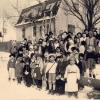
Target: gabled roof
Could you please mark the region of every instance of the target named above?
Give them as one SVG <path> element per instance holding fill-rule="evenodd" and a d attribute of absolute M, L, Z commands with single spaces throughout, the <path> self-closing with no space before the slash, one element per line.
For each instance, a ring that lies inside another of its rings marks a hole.
<path fill-rule="evenodd" d="M 45 17 L 50 16 L 51 16 L 51 12 L 52 12 L 52 16 L 55 16 L 57 14 L 59 7 L 61 3 L 61 0 L 50 0 L 46 1 L 42 3 L 40 3 L 36 5 L 26 8 L 22 10 L 21 14 L 17 23 L 17 25 L 23 23 L 24 21 L 24 23 L 28 22 L 32 22 L 33 20 L 37 20 L 44 17 L 45 16 Z M 44 14 L 45 12 L 45 15 Z"/>

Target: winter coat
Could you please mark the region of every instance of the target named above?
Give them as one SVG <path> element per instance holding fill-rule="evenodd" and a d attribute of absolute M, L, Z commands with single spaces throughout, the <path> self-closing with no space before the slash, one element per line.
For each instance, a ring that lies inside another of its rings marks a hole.
<path fill-rule="evenodd" d="M 42 59 L 43 58 L 36 60 L 36 64 L 38 64 L 40 68 L 41 74 L 43 71 L 44 64 Z"/>
<path fill-rule="evenodd" d="M 31 76 L 34 77 L 34 70 L 36 65 L 35 61 L 34 64 L 32 61 L 30 65 L 31 71 Z"/>
<path fill-rule="evenodd" d="M 42 75 L 40 69 L 40 67 L 36 67 L 34 70 L 34 79 L 41 80 L 42 80 Z"/>
<path fill-rule="evenodd" d="M 15 67 L 15 76 L 18 77 L 23 77 L 23 68 L 24 64 L 20 62 L 16 62 Z"/>
<path fill-rule="evenodd" d="M 7 65 L 8 69 L 7 67 L 8 71 L 9 69 L 10 68 L 15 68 L 15 60 L 11 61 L 10 59 L 8 62 L 8 67 Z"/>
<path fill-rule="evenodd" d="M 23 77 L 26 84 L 26 86 L 30 87 L 32 84 L 32 83 L 31 70 L 30 65 L 25 65 L 23 69 Z"/>
<path fill-rule="evenodd" d="M 81 79 L 80 78 L 80 73 L 79 68 L 75 65 L 68 65 L 65 72 L 65 78 L 67 78 L 67 82 L 65 86 L 65 91 L 68 92 L 77 92 L 78 90 L 78 85 L 77 80 Z"/>
<path fill-rule="evenodd" d="M 61 77 L 64 77 L 65 72 L 67 65 L 68 62 L 66 61 L 61 61 L 63 62 L 59 61 L 56 69 L 56 76 L 61 75 Z"/>
<path fill-rule="evenodd" d="M 23 72 L 24 77 L 28 76 L 31 77 L 31 70 L 30 65 L 24 65 Z"/>

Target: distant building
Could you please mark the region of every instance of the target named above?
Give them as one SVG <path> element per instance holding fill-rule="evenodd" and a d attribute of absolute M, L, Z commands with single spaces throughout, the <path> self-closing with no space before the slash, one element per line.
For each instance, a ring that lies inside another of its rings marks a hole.
<path fill-rule="evenodd" d="M 0 18 L 0 42 L 7 42 L 11 40 L 16 40 L 16 28 L 12 25 L 11 24 L 6 18 Z"/>
<path fill-rule="evenodd" d="M 75 17 L 74 16 L 67 13 L 66 12 L 64 9 L 64 1 L 62 0 L 48 0 L 44 2 L 27 8 L 22 10 L 21 14 L 18 21 L 16 25 L 17 33 L 17 40 L 20 41 L 24 38 L 26 37 L 27 38 L 30 40 L 33 40 L 36 36 L 36 39 L 40 39 L 39 38 L 44 36 L 46 33 L 47 35 L 49 31 L 51 31 L 55 34 L 53 35 L 58 35 L 62 32 L 66 31 L 70 31 L 74 33 L 76 32 L 83 31 L 83 26 L 79 20 Z M 78 2 L 76 2 L 76 6 L 77 6 L 79 10 L 79 7 Z M 82 10 L 81 8 L 80 10 Z"/>

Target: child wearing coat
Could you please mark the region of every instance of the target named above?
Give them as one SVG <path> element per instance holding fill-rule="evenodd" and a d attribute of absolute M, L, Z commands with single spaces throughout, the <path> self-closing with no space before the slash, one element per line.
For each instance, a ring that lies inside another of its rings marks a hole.
<path fill-rule="evenodd" d="M 34 86 L 35 84 L 34 75 L 34 71 L 36 64 L 36 59 L 34 54 L 32 54 L 31 57 L 31 64 L 30 62 L 31 73 L 33 84 Z"/>
<path fill-rule="evenodd" d="M 10 56 L 10 60 L 8 62 L 8 70 L 9 76 L 9 80 L 11 80 L 15 81 L 15 59 L 11 54 Z"/>
<path fill-rule="evenodd" d="M 70 60 L 70 64 L 67 66 L 64 77 L 65 77 L 66 81 L 65 90 L 65 92 L 67 92 L 69 96 L 73 95 L 74 94 L 76 98 L 78 95 L 78 81 L 80 78 L 80 72 L 78 67 L 75 63 L 75 59 L 71 58 Z"/>
<path fill-rule="evenodd" d="M 28 61 L 26 61 L 23 69 L 23 73 L 24 81 L 26 86 L 29 87 L 32 85 L 32 81 L 31 70 L 30 65 Z"/>
<path fill-rule="evenodd" d="M 22 60 L 22 57 L 18 57 L 15 64 L 15 74 L 17 81 L 18 84 L 21 84 L 23 76 L 23 70 L 24 64 Z"/>
<path fill-rule="evenodd" d="M 34 73 L 34 77 L 35 83 L 37 87 L 38 88 L 40 89 L 38 90 L 42 89 L 42 74 L 40 70 L 40 68 L 38 64 L 35 65 Z"/>

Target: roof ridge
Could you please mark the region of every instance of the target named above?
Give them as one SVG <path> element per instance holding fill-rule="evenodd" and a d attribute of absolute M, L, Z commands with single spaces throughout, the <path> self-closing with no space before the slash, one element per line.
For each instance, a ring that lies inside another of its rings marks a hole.
<path fill-rule="evenodd" d="M 36 7 L 40 5 L 42 3 L 43 5 L 46 1 L 47 3 L 47 5 L 51 3 L 57 2 L 58 1 L 62 1 L 60 0 L 46 0 L 40 3 L 38 3 L 34 5 L 27 7 L 21 10 L 28 10 L 34 7 Z"/>

